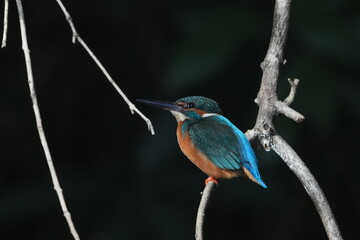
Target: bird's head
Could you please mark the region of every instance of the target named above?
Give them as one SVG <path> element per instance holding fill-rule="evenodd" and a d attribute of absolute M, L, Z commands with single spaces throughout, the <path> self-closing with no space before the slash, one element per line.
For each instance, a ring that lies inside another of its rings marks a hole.
<path fill-rule="evenodd" d="M 183 121 L 187 119 L 193 119 L 200 120 L 209 116 L 214 115 L 218 115 L 222 113 L 222 112 L 217 102 L 209 98 L 201 96 L 188 96 L 190 97 L 185 97 L 178 100 L 174 102 L 168 102 L 153 100 L 143 100 L 139 99 L 136 101 L 142 102 L 149 105 L 162 108 L 171 112 L 178 122 Z"/>

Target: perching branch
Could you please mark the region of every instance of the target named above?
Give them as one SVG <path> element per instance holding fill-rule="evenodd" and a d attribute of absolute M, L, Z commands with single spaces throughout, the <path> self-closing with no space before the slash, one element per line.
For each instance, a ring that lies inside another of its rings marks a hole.
<path fill-rule="evenodd" d="M 273 124 L 273 117 L 279 114 L 282 114 L 299 123 L 305 119 L 301 114 L 289 107 L 294 99 L 299 80 L 289 80 L 291 87 L 289 96 L 283 101 L 279 101 L 276 93 L 278 77 L 281 63 L 283 63 L 283 55 L 288 29 L 291 0 L 277 0 L 275 5 L 272 34 L 268 51 L 264 60 L 261 65 L 263 72 L 260 89 L 255 101 L 259 106 L 259 110 L 256 123 L 253 129 L 247 132 L 247 136 L 252 139 L 258 137 L 265 149 L 274 150 L 283 160 L 299 179 L 312 200 L 320 216 L 326 231 L 328 238 L 332 240 L 341 240 L 342 237 L 331 209 L 327 201 L 325 196 L 316 180 L 304 163 L 294 150 L 278 135 Z"/>
<path fill-rule="evenodd" d="M 276 0 L 273 21 L 272 32 L 269 47 L 265 58 L 261 65 L 263 73 L 259 92 L 255 101 L 259 107 L 257 118 L 254 128 L 246 132 L 246 135 L 250 141 L 258 139 L 266 151 L 274 150 L 283 160 L 299 179 L 312 200 L 320 216 L 326 231 L 327 235 L 330 240 L 343 240 L 334 216 L 327 200 L 319 185 L 314 177 L 301 159 L 297 154 L 277 133 L 273 124 L 273 117 L 282 114 L 299 123 L 305 119 L 301 114 L 289 107 L 295 97 L 297 87 L 299 83 L 299 79 L 289 80 L 291 89 L 288 97 L 283 101 L 278 100 L 277 93 L 277 85 L 280 67 L 284 62 L 283 55 L 287 34 L 289 22 L 290 6 L 291 0 Z M 203 196 L 201 202 L 199 209 L 202 205 L 206 206 L 206 202 L 210 196 Z M 196 228 L 196 232 L 201 234 L 202 240 L 202 229 L 198 229 L 199 226 L 197 221 Z M 205 189 L 209 188 L 206 185 Z"/>
<path fill-rule="evenodd" d="M 8 22 L 9 0 L 5 0 L 4 3 L 4 17 L 3 28 L 3 32 L 1 48 L 5 48 L 6 46 L 7 38 Z"/>
<path fill-rule="evenodd" d="M 196 223 L 195 239 L 198 240 L 203 240 L 203 224 L 205 215 L 205 211 L 210 199 L 210 196 L 212 191 L 216 185 L 217 184 L 213 181 L 208 181 L 203 191 L 197 214 Z"/>
<path fill-rule="evenodd" d="M 73 223 L 70 212 L 68 211 L 64 197 L 57 176 L 48 145 L 45 135 L 43 127 L 35 90 L 33 74 L 31 61 L 30 52 L 28 45 L 24 14 L 23 8 L 21 0 L 16 0 L 19 17 L 20 26 L 22 43 L 22 47 L 24 54 L 27 72 L 28 81 L 32 103 L 33 103 L 33 109 L 35 116 L 38 131 L 41 142 L 47 161 L 54 187 L 59 199 L 62 210 L 65 217 L 69 226 L 71 233 L 75 240 L 79 240 L 80 239 L 76 230 Z"/>
<path fill-rule="evenodd" d="M 142 112 L 138 110 L 134 104 L 130 101 L 124 93 L 115 82 L 102 64 L 91 50 L 83 40 L 80 36 L 76 29 L 71 17 L 61 0 L 56 0 L 64 14 L 68 23 L 69 23 L 70 27 L 72 31 L 72 42 L 75 44 L 76 40 L 81 44 L 98 66 L 106 77 L 116 90 L 121 96 L 128 105 L 132 114 L 135 112 L 146 122 L 148 129 L 151 133 L 153 135 L 155 134 L 153 126 L 151 122 Z"/>

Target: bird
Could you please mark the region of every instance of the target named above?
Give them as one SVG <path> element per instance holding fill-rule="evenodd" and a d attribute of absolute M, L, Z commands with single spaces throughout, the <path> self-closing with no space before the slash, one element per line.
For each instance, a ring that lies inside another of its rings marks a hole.
<path fill-rule="evenodd" d="M 222 111 L 216 101 L 204 96 L 190 96 L 178 99 L 174 102 L 170 102 L 154 100 L 136 99 L 138 101 L 148 105 L 164 109 L 170 111 L 177 121 L 177 131 L 176 129 L 177 140 L 181 150 L 190 160 L 194 164 L 208 176 L 204 184 L 212 181 L 218 184 L 217 179 L 229 179 L 241 176 L 249 179 L 266 189 L 267 186 L 260 176 L 257 163 L 257 159 L 249 141 L 243 132 L 222 115 Z"/>

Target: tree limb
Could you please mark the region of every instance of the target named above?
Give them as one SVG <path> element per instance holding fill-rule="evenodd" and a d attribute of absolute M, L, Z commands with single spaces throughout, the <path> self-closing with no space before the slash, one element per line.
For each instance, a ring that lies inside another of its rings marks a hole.
<path fill-rule="evenodd" d="M 58 4 L 63 12 L 70 27 L 72 31 L 72 41 L 74 44 L 77 40 L 84 48 L 90 56 L 98 66 L 108 80 L 128 105 L 132 114 L 135 112 L 146 122 L 148 129 L 151 133 L 153 135 L 155 134 L 153 126 L 150 120 L 139 110 L 136 107 L 127 97 L 125 94 L 116 83 L 105 68 L 85 42 L 80 36 L 76 29 L 71 17 L 61 0 L 56 0 Z"/>
<path fill-rule="evenodd" d="M 283 53 L 286 41 L 289 21 L 290 7 L 291 0 L 276 0 L 274 13 L 272 34 L 267 54 L 261 65 L 263 72 L 260 89 L 255 101 L 259 106 L 258 115 L 254 129 L 248 131 L 247 136 L 253 139 L 257 136 L 265 149 L 274 150 L 297 176 L 312 200 L 320 216 L 326 231 L 328 238 L 332 240 L 341 240 L 342 237 L 331 209 L 325 196 L 314 177 L 301 159 L 296 153 L 276 132 L 273 122 L 273 117 L 279 114 L 283 114 L 297 122 L 302 122 L 305 118 L 300 114 L 288 106 L 293 102 L 299 80 L 289 81 L 291 88 L 289 96 L 283 102 L 279 101 L 276 93 L 278 77 L 281 63 L 283 62 Z"/>
<path fill-rule="evenodd" d="M 197 214 L 196 223 L 195 239 L 198 240 L 203 240 L 203 228 L 205 213 L 206 208 L 209 202 L 212 190 L 213 190 L 216 185 L 217 184 L 213 181 L 208 181 L 202 193 L 202 195 Z"/>
<path fill-rule="evenodd" d="M 323 192 L 318 183 L 314 177 L 301 159 L 293 149 L 289 146 L 285 140 L 278 135 L 274 135 L 273 138 L 273 144 L 272 148 L 284 161 L 288 166 L 296 175 L 299 179 L 310 197 L 314 203 L 317 210 L 320 215 L 322 221 L 326 231 L 329 239 L 342 239 L 340 231 L 338 227 L 331 209 L 327 200 Z"/>
<path fill-rule="evenodd" d="M 263 73 L 259 92 L 255 101 L 259 105 L 259 110 L 254 128 L 246 132 L 246 136 L 251 141 L 257 138 L 267 151 L 274 150 L 283 160 L 299 179 L 312 200 L 320 216 L 326 231 L 327 235 L 330 240 L 343 240 L 334 216 L 327 200 L 324 194 L 316 180 L 304 163 L 294 150 L 277 133 L 273 124 L 273 117 L 279 114 L 283 114 L 297 122 L 302 122 L 305 118 L 301 114 L 289 107 L 295 98 L 296 90 L 299 80 L 289 80 L 291 87 L 289 95 L 283 102 L 278 100 L 277 93 L 277 84 L 281 64 L 284 63 L 283 55 L 288 29 L 291 0 L 276 0 L 273 18 L 272 32 L 269 47 L 265 58 L 261 65 Z M 206 202 L 201 204 L 206 206 Z"/>
<path fill-rule="evenodd" d="M 71 232 L 75 240 L 80 240 L 79 236 L 75 228 L 72 220 L 71 215 L 67 208 L 66 204 L 57 176 L 48 145 L 43 128 L 42 123 L 39 106 L 38 105 L 35 88 L 31 61 L 30 52 L 28 45 L 24 14 L 23 8 L 21 0 L 16 0 L 19 17 L 20 26 L 22 42 L 22 47 L 24 54 L 27 72 L 28 81 L 31 98 L 33 105 L 33 109 L 35 116 L 38 131 L 41 142 L 47 161 L 54 187 L 59 199 L 60 203 L 64 216 L 66 219 Z"/>

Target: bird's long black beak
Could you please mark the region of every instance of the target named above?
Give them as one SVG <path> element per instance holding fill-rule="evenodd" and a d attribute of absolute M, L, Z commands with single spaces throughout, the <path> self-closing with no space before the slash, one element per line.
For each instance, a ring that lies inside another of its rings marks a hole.
<path fill-rule="evenodd" d="M 180 111 L 182 109 L 181 106 L 178 105 L 172 102 L 170 102 L 154 100 L 136 99 L 136 101 L 144 103 L 148 105 L 164 109 L 170 111 Z"/>

